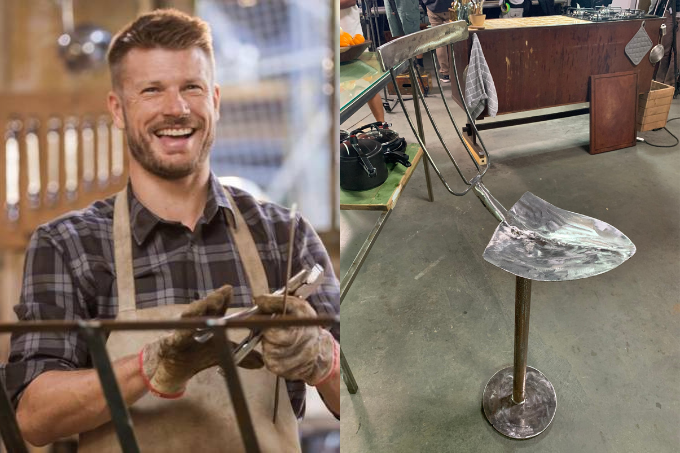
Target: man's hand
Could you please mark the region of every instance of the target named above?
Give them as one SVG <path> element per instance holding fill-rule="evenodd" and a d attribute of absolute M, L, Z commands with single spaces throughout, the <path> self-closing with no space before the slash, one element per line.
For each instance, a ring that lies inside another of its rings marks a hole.
<path fill-rule="evenodd" d="M 193 339 L 194 330 L 177 330 L 176 332 L 144 346 L 139 356 L 140 369 L 150 391 L 158 396 L 169 398 L 176 398 L 182 395 L 189 379 L 199 372 L 218 364 L 218 358 L 213 339 L 201 344 Z M 232 290 L 231 285 L 225 285 L 212 293 L 204 299 L 192 302 L 181 315 L 182 318 L 199 317 L 219 317 L 224 315 L 231 300 Z M 245 368 L 259 368 L 264 365 L 259 354 L 251 352 L 239 365 Z"/>
<path fill-rule="evenodd" d="M 337 360 L 338 347 L 331 333 L 319 326 L 308 326 L 306 327 L 280 328 L 272 328 L 264 330 L 262 341 L 265 365 L 273 373 L 290 380 L 303 380 L 308 384 L 314 386 L 323 382 L 331 375 Z M 286 304 L 286 314 L 302 318 L 315 318 L 317 315 L 314 309 L 305 300 L 292 296 L 288 296 Z M 263 314 L 283 314 L 283 296 L 263 295 L 255 298 L 255 302 Z"/>

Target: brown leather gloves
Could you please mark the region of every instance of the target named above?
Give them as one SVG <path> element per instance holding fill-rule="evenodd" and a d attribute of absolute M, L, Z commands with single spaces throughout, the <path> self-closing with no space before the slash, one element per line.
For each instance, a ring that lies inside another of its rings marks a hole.
<path fill-rule="evenodd" d="M 204 343 L 196 342 L 193 338 L 194 330 L 178 330 L 173 333 L 145 346 L 140 352 L 139 356 L 140 370 L 149 390 L 158 396 L 166 398 L 177 398 L 182 395 L 189 379 L 199 372 L 210 367 L 217 365 L 218 361 L 213 338 Z M 196 317 L 213 317 L 223 316 L 231 299 L 233 288 L 229 285 L 225 285 L 201 300 L 195 301 L 188 305 L 182 314 L 181 318 Z M 239 365 L 245 368 L 259 368 L 263 366 L 262 359 L 258 353 L 250 353 Z"/>
<path fill-rule="evenodd" d="M 271 372 L 290 380 L 302 380 L 313 386 L 318 385 L 327 379 L 337 365 L 339 348 L 334 338 L 330 332 L 318 326 L 309 326 L 283 329 L 279 328 L 271 328 L 264 331 L 262 343 L 264 356 L 264 363 Z M 288 295 L 286 305 L 286 314 L 302 318 L 313 318 L 317 316 L 316 312 L 306 300 Z M 255 302 L 263 314 L 283 314 L 283 296 L 263 295 L 255 298 Z"/>

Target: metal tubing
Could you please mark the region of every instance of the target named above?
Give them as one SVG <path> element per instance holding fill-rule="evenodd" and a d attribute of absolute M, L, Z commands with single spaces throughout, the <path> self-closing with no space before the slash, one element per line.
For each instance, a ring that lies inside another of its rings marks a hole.
<path fill-rule="evenodd" d="M 358 391 L 358 386 L 345 357 L 341 347 L 340 352 L 340 359 L 342 375 L 344 381 L 350 394 L 354 394 Z"/>
<path fill-rule="evenodd" d="M 135 437 L 132 420 L 130 417 L 127 407 L 120 391 L 106 348 L 103 333 L 99 328 L 94 328 L 90 326 L 85 326 L 82 330 L 88 345 L 93 364 L 99 376 L 106 401 L 110 411 L 111 417 L 121 448 L 124 453 L 139 453 L 140 450 Z"/>
<path fill-rule="evenodd" d="M 226 322 L 219 319 L 205 317 L 201 318 L 191 318 L 163 321 L 126 321 L 104 320 L 78 321 L 44 321 L 4 322 L 0 323 L 0 333 L 48 332 L 57 332 L 72 331 L 88 327 L 99 329 L 103 331 L 134 330 L 157 330 L 180 329 L 213 328 L 213 327 L 258 329 L 278 327 L 327 326 L 339 323 L 339 317 L 326 315 L 310 318 L 299 318 L 292 316 L 279 316 L 272 318 L 267 315 L 254 315 L 246 319 L 237 319 Z"/>
<path fill-rule="evenodd" d="M 362 246 L 342 280 L 341 284 L 340 301 L 341 305 L 356 276 L 361 268 L 367 256 L 391 213 L 391 209 L 382 213 L 381 214 L 368 237 L 364 242 Z"/>
<path fill-rule="evenodd" d="M 467 181 L 456 161 L 447 146 L 439 130 L 428 106 L 424 99 L 424 94 L 421 89 L 420 84 L 417 87 L 417 93 L 414 93 L 414 104 L 416 104 L 415 99 L 419 96 L 421 97 L 425 110 L 436 133 L 442 146 L 452 162 L 462 181 L 469 186 L 472 182 Z M 413 66 L 412 61 L 409 61 L 411 71 L 413 71 Z M 412 85 L 416 88 L 413 82 L 413 72 L 411 72 Z M 416 112 L 418 120 L 419 109 L 417 110 Z M 454 127 L 458 133 L 458 131 L 454 121 Z M 474 161 L 470 152 L 470 159 Z M 441 90 L 439 83 L 438 74 L 437 76 L 437 80 Z M 420 129 L 422 129 L 422 124 L 419 124 Z M 457 134 L 460 136 L 460 133 Z"/>
<path fill-rule="evenodd" d="M 0 435 L 7 449 L 8 453 L 28 453 L 27 449 L 20 432 L 13 407 L 9 398 L 1 374 L 0 376 Z"/>
<path fill-rule="evenodd" d="M 418 132 L 423 143 L 425 143 L 425 139 L 420 108 L 417 94 L 414 92 L 413 100 L 418 130 Z M 428 193 L 428 198 L 430 202 L 434 201 L 427 159 L 423 159 L 423 165 L 425 174 Z M 409 67 L 412 90 L 416 90 L 420 91 L 420 78 L 418 75 L 417 82 L 412 61 L 409 60 Z M 398 89 L 397 85 L 394 86 Z"/>
<path fill-rule="evenodd" d="M 527 366 L 528 336 L 529 330 L 531 291 L 531 280 L 517 276 L 516 281 L 515 306 L 515 332 L 514 355 L 513 386 L 513 392 L 512 399 L 515 404 L 520 404 L 524 402 L 525 398 L 525 389 Z"/>
<path fill-rule="evenodd" d="M 232 347 L 228 340 L 226 331 L 218 328 L 214 328 L 213 332 L 216 350 L 218 351 L 218 355 L 219 365 L 223 371 L 226 385 L 231 398 L 236 417 L 244 444 L 247 453 L 259 453 L 260 449 L 257 440 L 252 422 L 234 360 Z"/>
<path fill-rule="evenodd" d="M 458 196 L 464 195 L 470 190 L 472 186 L 468 186 L 466 190 L 461 193 L 455 192 L 448 184 L 434 162 L 427 149 L 424 142 L 423 142 L 414 125 L 404 103 L 404 100 L 399 90 L 395 90 L 405 116 L 413 133 L 418 141 L 426 157 L 430 162 L 436 174 L 449 193 Z M 394 67 L 389 70 L 394 85 L 397 86 L 396 77 Z"/>
<path fill-rule="evenodd" d="M 433 69 L 435 77 L 442 101 L 445 107 L 449 117 L 459 138 L 476 168 L 481 173 L 481 169 L 477 163 L 476 159 L 473 157 L 473 153 L 466 142 L 463 138 L 461 130 L 458 127 L 452 114 L 444 95 L 444 90 L 442 89 L 437 62 L 436 51 L 432 50 L 430 53 L 432 59 L 433 65 Z M 465 129 L 463 127 L 463 132 Z"/>

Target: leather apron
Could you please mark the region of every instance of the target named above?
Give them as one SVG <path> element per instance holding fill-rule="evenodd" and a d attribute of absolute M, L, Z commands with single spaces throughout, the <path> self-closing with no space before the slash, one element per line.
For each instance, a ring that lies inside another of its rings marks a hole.
<path fill-rule="evenodd" d="M 136 438 L 142 452 L 245 452 L 244 446 L 229 393 L 219 367 L 212 367 L 195 375 L 188 383 L 184 395 L 178 399 L 163 399 L 148 393 L 129 407 Z M 256 370 L 249 370 L 238 367 L 238 372 L 261 452 L 300 452 L 297 421 L 292 408 L 285 384 L 279 386 L 279 404 L 276 424 L 272 423 L 276 377 L 264 367 Z M 154 320 L 178 318 L 187 305 L 179 304 L 136 310 L 127 188 L 116 195 L 114 210 L 114 245 L 119 307 L 117 320 Z M 229 222 L 229 230 L 246 274 L 253 296 L 269 292 L 266 275 L 253 239 L 243 218 L 228 191 L 224 190 L 233 208 L 235 227 Z M 108 338 L 107 348 L 111 361 L 138 353 L 144 345 L 170 333 L 170 331 L 113 331 Z M 113 424 L 109 422 L 80 436 L 79 453 L 106 453 L 121 452 Z M 228 329 L 229 340 L 239 343 L 248 333 L 248 329 Z M 229 309 L 228 313 L 244 309 Z M 261 353 L 261 344 L 257 348 Z"/>

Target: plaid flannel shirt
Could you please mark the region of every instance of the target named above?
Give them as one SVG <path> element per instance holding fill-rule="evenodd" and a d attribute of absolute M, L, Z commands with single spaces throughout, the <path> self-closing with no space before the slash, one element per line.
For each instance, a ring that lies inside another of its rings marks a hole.
<path fill-rule="evenodd" d="M 233 222 L 232 206 L 219 188 L 217 178 L 211 174 L 208 201 L 193 233 L 180 223 L 162 220 L 150 211 L 128 189 L 137 309 L 172 304 L 186 304 L 206 296 L 215 289 L 229 282 L 234 288 L 231 307 L 252 306 L 251 295 L 241 263 L 237 257 L 226 221 Z M 94 203 L 85 209 L 70 213 L 40 227 L 34 232 L 27 251 L 20 303 L 14 309 L 20 321 L 47 320 L 111 319 L 116 317 L 118 308 L 113 239 L 113 218 L 114 196 Z M 72 370 L 92 367 L 85 339 L 77 333 L 34 332 L 12 336 L 9 362 L 0 367 L 9 394 L 16 406 L 25 387 L 40 374 L 49 370 Z M 284 286 L 289 232 L 289 210 L 274 204 L 256 201 L 250 194 L 234 188 L 228 188 L 248 225 L 257 247 L 272 291 Z M 321 286 L 308 300 L 318 313 L 335 315 L 339 313 L 339 286 L 324 246 L 311 226 L 302 218 L 298 218 L 292 265 L 292 273 L 319 263 L 325 268 L 325 278 Z M 299 418 L 305 414 L 305 384 L 301 381 L 287 381 L 287 388 L 294 412 Z M 339 326 L 330 330 L 339 342 Z M 223 207 L 229 215 L 217 215 Z"/>

